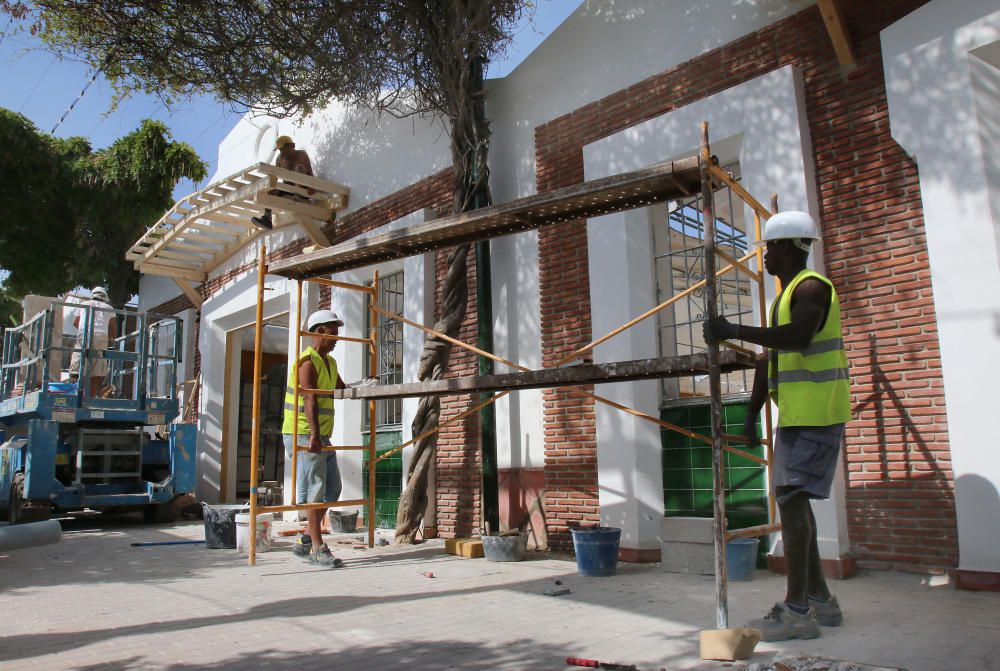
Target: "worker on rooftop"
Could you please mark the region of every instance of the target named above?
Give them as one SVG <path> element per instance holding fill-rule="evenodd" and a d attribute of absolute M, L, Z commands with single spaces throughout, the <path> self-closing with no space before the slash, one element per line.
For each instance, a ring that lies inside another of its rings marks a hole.
<path fill-rule="evenodd" d="M 275 148 L 279 153 L 275 163 L 277 167 L 312 176 L 314 174 L 308 154 L 303 150 L 296 149 L 294 141 L 290 136 L 282 135 L 276 139 Z M 251 220 L 253 224 L 261 228 L 269 230 L 273 228 L 272 210 L 267 208 L 261 217 L 252 217 Z M 306 201 L 305 197 L 295 195 L 276 189 L 271 189 L 268 194 Z M 315 189 L 308 187 L 304 187 L 309 195 L 315 194 Z"/>
<path fill-rule="evenodd" d="M 720 316 L 703 323 L 706 343 L 738 338 L 767 348 L 759 355 L 744 431 L 752 446 L 758 444 L 757 417 L 769 393 L 779 409 L 771 472 L 780 514 L 787 578 L 786 600 L 775 605 L 767 616 L 748 624 L 760 630 L 764 641 L 817 638 L 821 626 L 839 626 L 844 618 L 836 598 L 830 594 L 822 570 L 818 548 L 816 523 L 809 500 L 829 498 L 847 421 L 851 418 L 849 369 L 843 343 L 838 293 L 829 279 L 805 267 L 812 242 L 820 237 L 815 221 L 805 212 L 785 211 L 768 218 L 764 229 L 765 271 L 780 278 L 783 289 L 773 303 L 767 328 L 731 323 Z"/>

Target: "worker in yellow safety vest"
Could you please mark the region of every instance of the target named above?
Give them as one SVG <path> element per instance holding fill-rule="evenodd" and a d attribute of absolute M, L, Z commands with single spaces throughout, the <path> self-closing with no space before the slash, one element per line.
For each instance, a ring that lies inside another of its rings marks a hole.
<path fill-rule="evenodd" d="M 764 231 L 764 267 L 770 275 L 779 277 L 783 288 L 772 305 L 767 328 L 732 323 L 721 316 L 703 323 L 706 342 L 737 339 L 767 347 L 758 357 L 755 377 L 743 433 L 754 446 L 760 443 L 757 434 L 758 414 L 769 394 L 778 409 L 771 473 L 780 514 L 787 579 L 787 596 L 764 617 L 748 624 L 761 630 L 764 641 L 818 638 L 821 626 L 839 626 L 844 619 L 836 598 L 830 594 L 821 568 L 815 519 L 809 500 L 829 498 L 845 428 L 851 416 L 849 371 L 843 343 L 839 297 L 830 279 L 805 267 L 812 243 L 820 237 L 814 219 L 806 212 L 785 211 L 768 218 Z"/>
<path fill-rule="evenodd" d="M 342 489 L 342 483 L 335 451 L 323 451 L 330 446 L 334 423 L 334 400 L 330 397 L 301 390 L 326 390 L 343 389 L 347 386 L 338 373 L 337 362 L 331 355 L 337 341 L 326 336 L 337 336 L 344 323 L 337 314 L 329 310 L 320 310 L 310 315 L 307 321 L 307 331 L 316 334 L 307 348 L 301 352 L 297 368 L 290 367 L 284 403 L 282 432 L 286 455 L 286 464 L 292 464 L 293 436 L 297 432 L 300 449 L 297 456 L 296 497 L 298 504 L 332 502 L 339 500 Z M 298 541 L 293 551 L 311 563 L 331 568 L 342 567 L 342 560 L 333 556 L 328 546 L 322 541 L 321 524 L 326 511 L 323 507 L 307 510 L 307 536 Z M 296 374 L 300 391 L 297 408 L 295 404 Z"/>

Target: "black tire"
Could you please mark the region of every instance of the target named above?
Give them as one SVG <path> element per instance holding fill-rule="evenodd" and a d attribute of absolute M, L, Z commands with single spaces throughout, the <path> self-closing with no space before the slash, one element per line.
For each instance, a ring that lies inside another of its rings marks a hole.
<path fill-rule="evenodd" d="M 52 510 L 50 504 L 34 504 L 24 498 L 24 473 L 19 473 L 14 476 L 11 487 L 8 514 L 9 521 L 11 525 L 45 521 L 51 519 Z"/>

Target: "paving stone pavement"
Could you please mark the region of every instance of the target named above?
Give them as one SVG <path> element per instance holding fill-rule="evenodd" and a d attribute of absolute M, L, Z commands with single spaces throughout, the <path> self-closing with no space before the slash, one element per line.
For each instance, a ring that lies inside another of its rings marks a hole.
<path fill-rule="evenodd" d="M 572 557 L 541 556 L 517 563 L 496 563 L 445 556 L 440 540 L 404 549 L 392 546 L 361 550 L 332 545 L 347 567 L 338 570 L 316 569 L 290 553 L 290 539 L 281 539 L 251 567 L 234 550 L 212 550 L 193 545 L 130 547 L 131 542 L 204 538 L 200 521 L 153 527 L 135 519 L 94 517 L 66 521 L 61 543 L 0 554 L 0 669 L 125 670 L 347 669 L 470 670 L 569 669 L 564 658 L 572 656 L 636 665 L 640 669 L 739 669 L 742 665 L 698 660 L 698 631 L 715 627 L 714 580 L 710 577 L 667 574 L 656 565 L 620 564 L 618 575 L 607 578 L 579 578 Z M 751 663 L 797 654 L 919 671 L 1000 669 L 1000 594 L 957 591 L 942 577 L 873 572 L 831 585 L 845 610 L 846 623 L 811 641 L 759 644 Z M 730 624 L 735 626 L 764 613 L 783 593 L 784 578 L 759 570 L 751 581 L 729 583 Z M 573 592 L 563 597 L 542 595 L 558 579 Z"/>

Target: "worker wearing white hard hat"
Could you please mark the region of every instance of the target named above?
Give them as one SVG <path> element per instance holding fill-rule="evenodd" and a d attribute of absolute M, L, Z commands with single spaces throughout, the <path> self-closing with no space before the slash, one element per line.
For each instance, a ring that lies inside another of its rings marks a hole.
<path fill-rule="evenodd" d="M 298 437 L 297 469 L 295 484 L 297 504 L 335 502 L 340 498 L 342 486 L 336 452 L 324 449 L 331 445 L 330 439 L 334 425 L 334 401 L 330 396 L 315 394 L 300 390 L 309 389 L 329 391 L 347 387 L 339 374 L 337 363 L 331 354 L 337 343 L 335 337 L 345 322 L 332 310 L 318 310 L 310 315 L 307 321 L 307 331 L 314 334 L 305 350 L 301 352 L 298 365 L 290 369 L 285 397 L 282 431 L 286 455 L 286 464 L 292 464 L 292 454 L 296 433 Z M 300 539 L 294 548 L 295 553 L 305 557 L 311 563 L 329 568 L 342 566 L 342 561 L 334 556 L 322 539 L 321 526 L 326 510 L 318 508 L 307 510 L 307 541 Z M 296 382 L 300 389 L 297 407 L 295 395 Z"/>
<path fill-rule="evenodd" d="M 822 626 L 838 626 L 844 616 L 824 577 L 817 548 L 817 532 L 810 500 L 829 498 L 845 428 L 851 417 L 849 370 L 843 343 L 839 297 L 831 280 L 805 267 L 812 243 L 820 237 L 814 219 L 806 212 L 788 211 L 770 216 L 764 227 L 765 270 L 781 280 L 782 290 L 774 301 L 766 328 L 733 323 L 720 316 L 704 322 L 703 334 L 707 343 L 736 338 L 768 348 L 758 356 L 755 377 L 743 432 L 751 446 L 758 445 L 757 416 L 769 396 L 779 408 L 770 469 L 780 512 L 787 579 L 786 595 L 765 617 L 748 623 L 762 632 L 763 641 L 818 638 Z"/>
<path fill-rule="evenodd" d="M 292 137 L 287 135 L 283 135 L 278 137 L 275 143 L 275 150 L 279 152 L 275 163 L 277 167 L 311 176 L 314 174 L 308 154 L 303 150 L 296 149 L 295 143 Z M 258 227 L 268 230 L 273 228 L 272 210 L 268 207 L 260 217 L 252 217 L 251 222 Z M 298 201 L 308 201 L 308 198 L 279 189 L 270 189 L 267 194 L 276 195 Z M 288 183 L 303 189 L 310 195 L 315 194 L 315 189 L 290 182 Z"/>
<path fill-rule="evenodd" d="M 108 360 L 102 355 L 117 336 L 117 321 L 113 307 L 108 303 L 109 299 L 106 289 L 100 285 L 91 289 L 91 297 L 75 314 L 73 324 L 77 331 L 76 347 L 72 355 L 69 372 L 71 380 L 80 381 L 82 353 L 88 351 L 86 374 L 90 381 L 84 386 L 91 398 L 101 396 L 109 369 Z"/>

